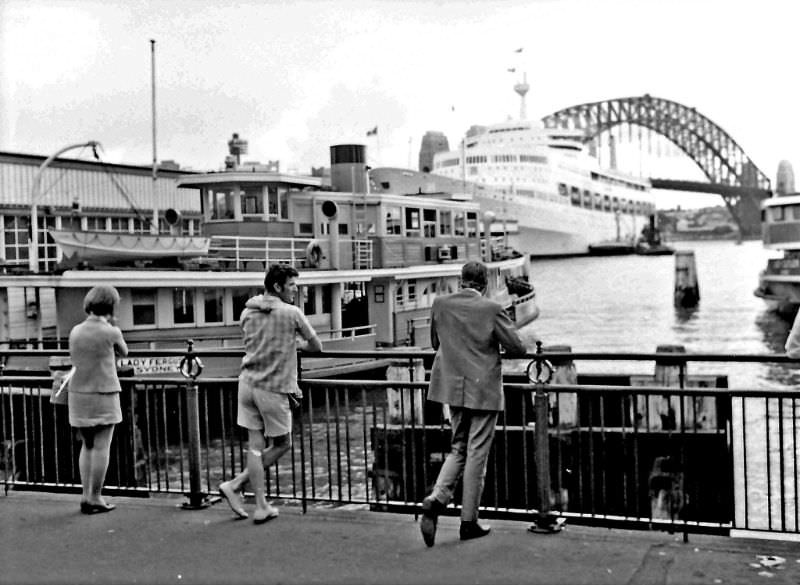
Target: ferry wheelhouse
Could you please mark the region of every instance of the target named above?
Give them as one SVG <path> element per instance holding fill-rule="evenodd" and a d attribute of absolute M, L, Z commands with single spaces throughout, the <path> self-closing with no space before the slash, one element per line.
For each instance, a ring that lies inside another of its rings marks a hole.
<path fill-rule="evenodd" d="M 597 158 L 588 151 L 585 133 L 580 129 L 544 128 L 541 123 L 524 119 L 524 95 L 519 119 L 486 126 L 473 126 L 460 142 L 460 149 L 435 153 L 429 175 L 422 179 L 430 184 L 444 177 L 461 183 L 460 191 L 470 193 L 484 211 L 492 211 L 501 220 L 516 219 L 518 232 L 511 244 L 521 251 L 536 256 L 587 254 L 589 245 L 614 240 L 634 241 L 655 210 L 648 180 L 601 168 Z M 391 179 L 375 177 L 378 185 Z"/>
<path fill-rule="evenodd" d="M 91 286 L 108 283 L 118 289 L 122 299 L 118 321 L 131 348 L 171 348 L 192 338 L 195 348 L 239 347 L 242 343 L 237 321 L 247 299 L 262 291 L 264 271 L 270 263 L 283 262 L 297 267 L 303 293 L 297 301 L 321 337 L 325 349 L 369 350 L 408 345 L 429 347 L 429 312 L 435 296 L 457 290 L 461 267 L 466 260 L 485 260 L 490 270 L 489 295 L 505 303 L 521 326 L 539 316 L 527 257 L 508 254 L 481 233 L 483 223 L 478 204 L 447 195 L 410 197 L 368 192 L 363 145 L 331 146 L 332 165 L 329 187 L 318 177 L 293 175 L 242 166 L 227 171 L 186 175 L 178 178 L 178 188 L 197 190 L 201 209 L 201 234 L 194 237 L 136 234 L 127 237 L 102 233 L 49 230 L 59 249 L 60 261 L 55 272 L 1 276 L 2 290 L 8 299 L 8 289 L 51 290 L 56 301 L 55 322 L 40 327 L 61 340 L 83 318 L 82 299 Z M 322 374 L 345 373 L 355 366 L 337 358 L 307 360 Z M 136 364 L 142 374 L 174 369 L 175 364 Z M 219 362 L 211 370 L 219 376 L 238 372 L 238 364 Z"/>

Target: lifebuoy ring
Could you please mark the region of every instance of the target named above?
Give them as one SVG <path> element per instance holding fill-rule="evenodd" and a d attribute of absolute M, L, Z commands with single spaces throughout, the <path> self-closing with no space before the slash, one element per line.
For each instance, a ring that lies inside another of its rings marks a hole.
<path fill-rule="evenodd" d="M 307 245 L 306 251 L 306 262 L 309 267 L 314 268 L 318 267 L 320 263 L 322 256 L 322 251 L 321 247 L 317 241 L 313 240 Z"/>

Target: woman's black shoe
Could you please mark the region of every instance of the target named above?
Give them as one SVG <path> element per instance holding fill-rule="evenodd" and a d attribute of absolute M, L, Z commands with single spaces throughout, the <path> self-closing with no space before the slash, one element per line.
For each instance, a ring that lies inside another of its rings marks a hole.
<path fill-rule="evenodd" d="M 489 526 L 482 526 L 476 521 L 467 521 L 460 524 L 460 540 L 464 541 L 479 538 L 485 536 L 490 533 L 491 529 Z"/>
<path fill-rule="evenodd" d="M 80 507 L 81 513 L 89 515 L 109 512 L 115 509 L 116 506 L 112 504 L 93 504 L 86 502 L 81 502 Z"/>

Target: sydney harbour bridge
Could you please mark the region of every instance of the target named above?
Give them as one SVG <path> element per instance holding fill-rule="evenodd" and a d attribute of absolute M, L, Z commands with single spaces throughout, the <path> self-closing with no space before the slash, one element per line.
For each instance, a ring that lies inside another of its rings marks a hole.
<path fill-rule="evenodd" d="M 542 118 L 544 127 L 582 129 L 585 133 L 585 140 L 591 147 L 607 136 L 613 141 L 613 130 L 623 126 L 643 128 L 664 137 L 693 161 L 706 177 L 708 182 L 650 177 L 654 189 L 710 193 L 720 195 L 744 237 L 760 235 L 760 202 L 771 195 L 770 180 L 745 153 L 739 144 L 719 126 L 695 109 L 673 101 L 647 95 L 636 97 L 627 97 L 570 106 Z"/>

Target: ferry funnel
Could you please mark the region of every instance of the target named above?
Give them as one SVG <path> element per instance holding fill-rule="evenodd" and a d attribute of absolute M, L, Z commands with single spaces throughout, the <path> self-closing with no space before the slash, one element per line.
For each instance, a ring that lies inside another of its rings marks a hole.
<path fill-rule="evenodd" d="M 358 144 L 344 144 L 330 146 L 331 174 L 331 186 L 333 191 L 357 193 L 366 193 L 367 184 L 365 146 Z"/>

